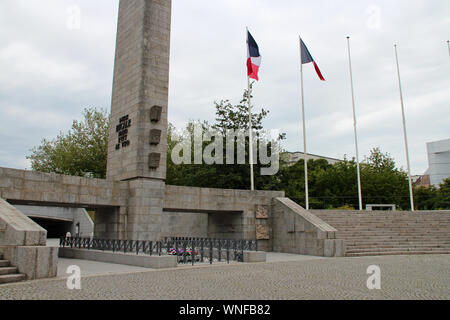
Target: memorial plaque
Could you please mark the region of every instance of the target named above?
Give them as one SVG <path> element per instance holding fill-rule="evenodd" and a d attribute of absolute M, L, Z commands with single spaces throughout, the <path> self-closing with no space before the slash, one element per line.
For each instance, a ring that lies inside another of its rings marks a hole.
<path fill-rule="evenodd" d="M 255 218 L 258 219 L 269 219 L 269 210 L 268 206 L 260 205 L 256 205 L 255 208 Z"/>
<path fill-rule="evenodd" d="M 131 126 L 131 120 L 128 115 L 124 116 L 125 117 L 120 118 L 119 123 L 116 127 L 116 131 L 118 135 L 118 142 L 116 145 L 116 150 L 119 150 L 121 147 L 124 148 L 128 147 L 130 145 L 130 141 L 128 139 L 128 130 Z"/>
<path fill-rule="evenodd" d="M 265 225 L 256 225 L 256 239 L 259 240 L 270 240 L 270 235 L 269 226 Z"/>
<path fill-rule="evenodd" d="M 156 123 L 160 121 L 161 120 L 161 116 L 163 108 L 159 106 L 153 106 L 151 109 L 150 114 L 150 118 L 151 122 Z"/>
<path fill-rule="evenodd" d="M 160 143 L 161 139 L 162 131 L 160 130 L 154 129 L 150 131 L 150 144 L 153 145 L 158 145 Z"/>
<path fill-rule="evenodd" d="M 149 168 L 152 169 L 157 169 L 159 167 L 161 158 L 161 154 L 157 153 L 151 153 L 149 157 Z"/>

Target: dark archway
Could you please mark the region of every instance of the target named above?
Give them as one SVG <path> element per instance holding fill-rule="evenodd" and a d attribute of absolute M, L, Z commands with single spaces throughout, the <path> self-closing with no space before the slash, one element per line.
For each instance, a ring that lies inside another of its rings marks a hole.
<path fill-rule="evenodd" d="M 63 237 L 65 236 L 67 232 L 71 232 L 73 222 L 55 220 L 42 218 L 38 218 L 30 217 L 30 219 L 31 219 L 38 224 L 47 231 L 47 238 L 51 239 L 52 238 L 58 238 Z"/>

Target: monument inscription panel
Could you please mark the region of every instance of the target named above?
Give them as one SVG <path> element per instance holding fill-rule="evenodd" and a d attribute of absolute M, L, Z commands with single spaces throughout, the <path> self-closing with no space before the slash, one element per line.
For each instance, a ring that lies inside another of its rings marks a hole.
<path fill-rule="evenodd" d="M 119 125 L 116 126 L 116 131 L 118 135 L 118 144 L 116 144 L 116 150 L 119 150 L 121 147 L 124 148 L 128 147 L 130 145 L 130 141 L 128 139 L 128 130 L 131 126 L 131 119 L 129 119 L 129 115 L 125 115 L 127 116 L 122 117 L 119 122 Z"/>

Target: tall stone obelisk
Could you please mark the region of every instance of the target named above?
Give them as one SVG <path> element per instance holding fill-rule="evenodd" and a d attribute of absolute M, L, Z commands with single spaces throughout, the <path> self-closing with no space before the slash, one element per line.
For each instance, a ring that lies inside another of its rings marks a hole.
<path fill-rule="evenodd" d="M 167 142 L 169 70 L 171 15 L 171 0 L 120 0 L 119 10 L 111 114 L 111 126 L 108 149 L 107 178 L 118 181 L 127 181 L 129 185 L 128 207 L 120 213 L 121 224 L 126 226 L 125 237 L 134 240 L 159 240 L 161 229 L 161 219 L 165 190 Z"/>

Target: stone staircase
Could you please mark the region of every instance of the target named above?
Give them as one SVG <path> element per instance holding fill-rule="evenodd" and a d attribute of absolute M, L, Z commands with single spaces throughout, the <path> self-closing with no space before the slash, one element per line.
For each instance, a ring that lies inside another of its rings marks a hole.
<path fill-rule="evenodd" d="M 425 211 L 421 212 L 377 211 L 368 212 L 356 211 L 337 211 L 311 210 L 312 213 L 338 230 L 336 238 L 346 240 L 346 256 L 402 255 L 407 254 L 450 254 L 450 211 Z"/>
<path fill-rule="evenodd" d="M 15 267 L 10 266 L 10 262 L 7 260 L 3 260 L 3 256 L 4 255 L 0 254 L 0 285 L 3 284 L 15 282 L 24 281 L 27 277 L 23 274 L 18 273 L 18 269 Z"/>

